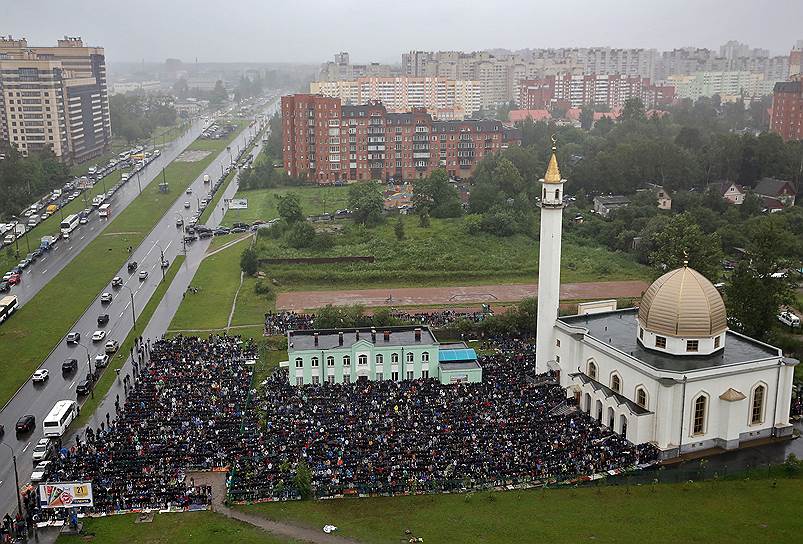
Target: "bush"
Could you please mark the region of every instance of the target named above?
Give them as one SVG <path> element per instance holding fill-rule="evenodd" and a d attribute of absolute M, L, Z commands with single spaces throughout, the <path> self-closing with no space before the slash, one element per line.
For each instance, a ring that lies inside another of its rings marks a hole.
<path fill-rule="evenodd" d="M 302 460 L 296 465 L 296 474 L 294 480 L 294 484 L 302 499 L 303 500 L 309 499 L 312 494 L 312 489 L 311 485 L 312 477 L 311 471 L 306 462 Z"/>
<path fill-rule="evenodd" d="M 303 221 L 296 224 L 289 228 L 286 234 L 285 239 L 288 245 L 297 249 L 308 248 L 313 245 L 316 235 L 314 227 L 310 223 Z"/>
<path fill-rule="evenodd" d="M 465 216 L 463 227 L 466 233 L 470 235 L 474 235 L 479 234 L 482 230 L 482 216 L 479 214 L 472 214 Z"/>
<path fill-rule="evenodd" d="M 332 234 L 325 233 L 315 235 L 310 246 L 311 249 L 318 252 L 324 252 L 330 250 L 335 244 L 335 238 Z"/>
<path fill-rule="evenodd" d="M 268 299 L 272 299 L 276 296 L 272 286 L 268 282 L 261 279 L 255 283 L 254 290 L 255 294 L 264 297 Z"/>
<path fill-rule="evenodd" d="M 251 276 L 255 275 L 258 269 L 258 258 L 256 252 L 252 247 L 248 247 L 241 253 L 241 264 L 240 262 L 241 269 L 244 273 Z"/>

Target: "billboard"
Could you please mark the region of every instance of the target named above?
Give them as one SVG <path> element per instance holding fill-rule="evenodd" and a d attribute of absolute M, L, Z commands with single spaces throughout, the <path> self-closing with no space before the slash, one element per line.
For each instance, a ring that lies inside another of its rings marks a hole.
<path fill-rule="evenodd" d="M 248 200 L 241 198 L 237 198 L 235 199 L 230 199 L 228 207 L 230 209 L 248 209 Z"/>
<path fill-rule="evenodd" d="M 93 506 L 92 482 L 60 482 L 58 483 L 47 483 L 39 485 L 39 504 L 40 508 L 65 508 Z"/>

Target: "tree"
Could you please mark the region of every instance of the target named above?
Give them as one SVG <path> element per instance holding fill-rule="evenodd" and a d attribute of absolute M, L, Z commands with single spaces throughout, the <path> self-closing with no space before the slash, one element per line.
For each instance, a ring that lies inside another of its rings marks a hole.
<path fill-rule="evenodd" d="M 581 111 L 579 120 L 582 129 L 586 130 L 590 130 L 593 126 L 594 122 L 594 108 L 589 105 L 583 105 Z"/>
<path fill-rule="evenodd" d="M 429 213 L 425 210 L 419 213 L 419 226 L 422 228 L 429 228 L 431 223 L 430 222 L 430 218 Z"/>
<path fill-rule="evenodd" d="M 420 214 L 424 211 L 433 216 L 441 218 L 450 217 L 459 217 L 462 213 L 462 209 L 457 191 L 449 181 L 448 175 L 444 169 L 436 169 L 427 178 L 417 181 L 414 185 L 413 203 Z"/>
<path fill-rule="evenodd" d="M 242 252 L 240 261 L 241 269 L 246 275 L 252 276 L 256 274 L 258 269 L 258 260 L 256 251 L 252 247 L 248 247 Z"/>
<path fill-rule="evenodd" d="M 401 214 L 399 216 L 396 223 L 394 229 L 397 240 L 401 241 L 405 239 L 404 223 Z"/>
<path fill-rule="evenodd" d="M 316 244 L 316 233 L 314 227 L 309 223 L 305 221 L 301 221 L 293 224 L 293 226 L 286 232 L 286 240 L 288 245 L 297 249 L 309 248 Z"/>
<path fill-rule="evenodd" d="M 189 94 L 189 87 L 186 78 L 179 78 L 173 85 L 172 89 L 173 93 L 177 98 L 182 99 L 186 99 Z"/>
<path fill-rule="evenodd" d="M 350 186 L 348 200 L 355 222 L 367 226 L 374 226 L 382 222 L 383 216 L 384 201 L 381 190 L 378 183 L 374 181 L 364 183 L 354 184 Z"/>
<path fill-rule="evenodd" d="M 219 106 L 228 99 L 228 92 L 225 88 L 223 84 L 222 80 L 217 80 L 213 89 L 211 92 L 209 99 L 212 105 Z"/>
<path fill-rule="evenodd" d="M 289 193 L 283 196 L 277 194 L 275 197 L 278 201 L 277 208 L 279 215 L 286 223 L 291 225 L 305 220 L 305 216 L 301 207 L 299 196 L 293 193 Z"/>
<path fill-rule="evenodd" d="M 312 495 L 312 474 L 310 469 L 305 460 L 301 459 L 296 466 L 296 473 L 294 479 L 294 486 L 303 500 L 309 499 Z"/>
<path fill-rule="evenodd" d="M 689 213 L 683 213 L 672 217 L 665 225 L 663 229 L 654 233 L 650 242 L 653 249 L 649 256 L 649 263 L 660 271 L 664 272 L 681 267 L 687 260 L 689 265 L 713 282 L 719 281 L 721 270 L 722 252 L 719 238 L 716 233 L 705 235 Z"/>
<path fill-rule="evenodd" d="M 642 100 L 636 96 L 625 101 L 623 108 L 619 117 L 620 122 L 630 122 L 628 121 L 642 122 L 646 120 L 645 106 Z"/>

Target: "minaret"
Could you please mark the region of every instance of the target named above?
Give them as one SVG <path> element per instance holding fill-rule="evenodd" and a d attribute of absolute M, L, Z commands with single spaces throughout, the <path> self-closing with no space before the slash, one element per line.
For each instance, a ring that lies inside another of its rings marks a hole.
<path fill-rule="evenodd" d="M 547 363 L 554 358 L 554 336 L 553 327 L 558 316 L 559 302 L 562 225 L 562 216 L 564 191 L 563 184 L 567 181 L 561 177 L 556 156 L 555 140 L 553 136 L 552 152 L 544 178 L 540 180 L 542 186 L 539 255 L 538 303 L 536 347 L 536 372 L 544 372 L 548 370 Z"/>

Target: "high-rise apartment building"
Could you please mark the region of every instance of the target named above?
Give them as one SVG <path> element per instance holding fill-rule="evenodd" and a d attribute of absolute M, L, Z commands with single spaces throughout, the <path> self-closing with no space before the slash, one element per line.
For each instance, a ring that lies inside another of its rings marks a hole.
<path fill-rule="evenodd" d="M 791 81 L 775 83 L 770 124 L 770 131 L 779 134 L 785 141 L 792 140 L 803 140 L 803 75 L 798 74 L 792 77 Z"/>
<path fill-rule="evenodd" d="M 748 99 L 755 98 L 772 94 L 774 86 L 777 80 L 767 80 L 762 74 L 745 71 L 707 71 L 684 75 L 670 76 L 666 82 L 676 87 L 677 98 L 696 100 L 701 97 L 709 97 L 717 94 L 724 101 L 733 101 L 741 98 Z"/>
<path fill-rule="evenodd" d="M 613 108 L 622 106 L 629 98 L 639 97 L 649 109 L 669 104 L 674 100 L 674 87 L 652 84 L 650 80 L 637 75 L 629 76 L 617 74 L 593 74 L 581 75 L 561 74 L 557 76 L 546 76 L 540 79 L 522 80 L 519 83 L 517 102 L 522 109 L 532 110 L 549 108 L 555 101 L 568 102 L 573 108 L 588 104 L 601 105 Z"/>
<path fill-rule="evenodd" d="M 422 178 L 438 168 L 443 168 L 452 176 L 463 177 L 471 175 L 476 165 L 484 156 L 518 143 L 517 131 L 505 128 L 498 120 L 470 120 L 436 121 L 423 108 L 401 113 L 389 112 L 383 104 L 377 102 L 360 105 L 341 105 L 340 99 L 308 94 L 282 96 L 283 150 L 284 166 L 288 175 L 313 179 L 323 184 L 341 180 L 362 180 L 377 179 L 402 181 Z"/>
<path fill-rule="evenodd" d="M 23 154 L 34 151 L 49 148 L 64 162 L 80 163 L 102 154 L 110 147 L 111 131 L 104 52 L 103 48 L 85 46 L 80 38 L 65 37 L 54 47 L 29 47 L 25 38 L 16 40 L 10 37 L 0 37 L 0 139 L 10 143 Z"/>
<path fill-rule="evenodd" d="M 310 83 L 310 93 L 339 98 L 344 105 L 354 105 L 380 101 L 390 112 L 405 112 L 417 108 L 425 108 L 435 119 L 461 119 L 469 116 L 480 109 L 480 87 L 478 81 L 466 80 L 452 80 L 440 77 L 423 77 L 402 76 L 384 78 L 374 77 L 351 80 L 327 81 L 318 81 Z"/>
<path fill-rule="evenodd" d="M 803 73 L 803 40 L 798 40 L 790 52 L 789 61 L 789 75 L 794 76 Z"/>
<path fill-rule="evenodd" d="M 394 75 L 398 75 L 398 70 L 391 66 L 386 64 L 377 63 L 363 64 L 350 64 L 349 52 L 340 52 L 334 55 L 334 61 L 330 61 L 322 64 L 320 68 L 318 79 L 320 81 L 328 81 L 351 80 L 363 77 L 390 77 Z"/>

